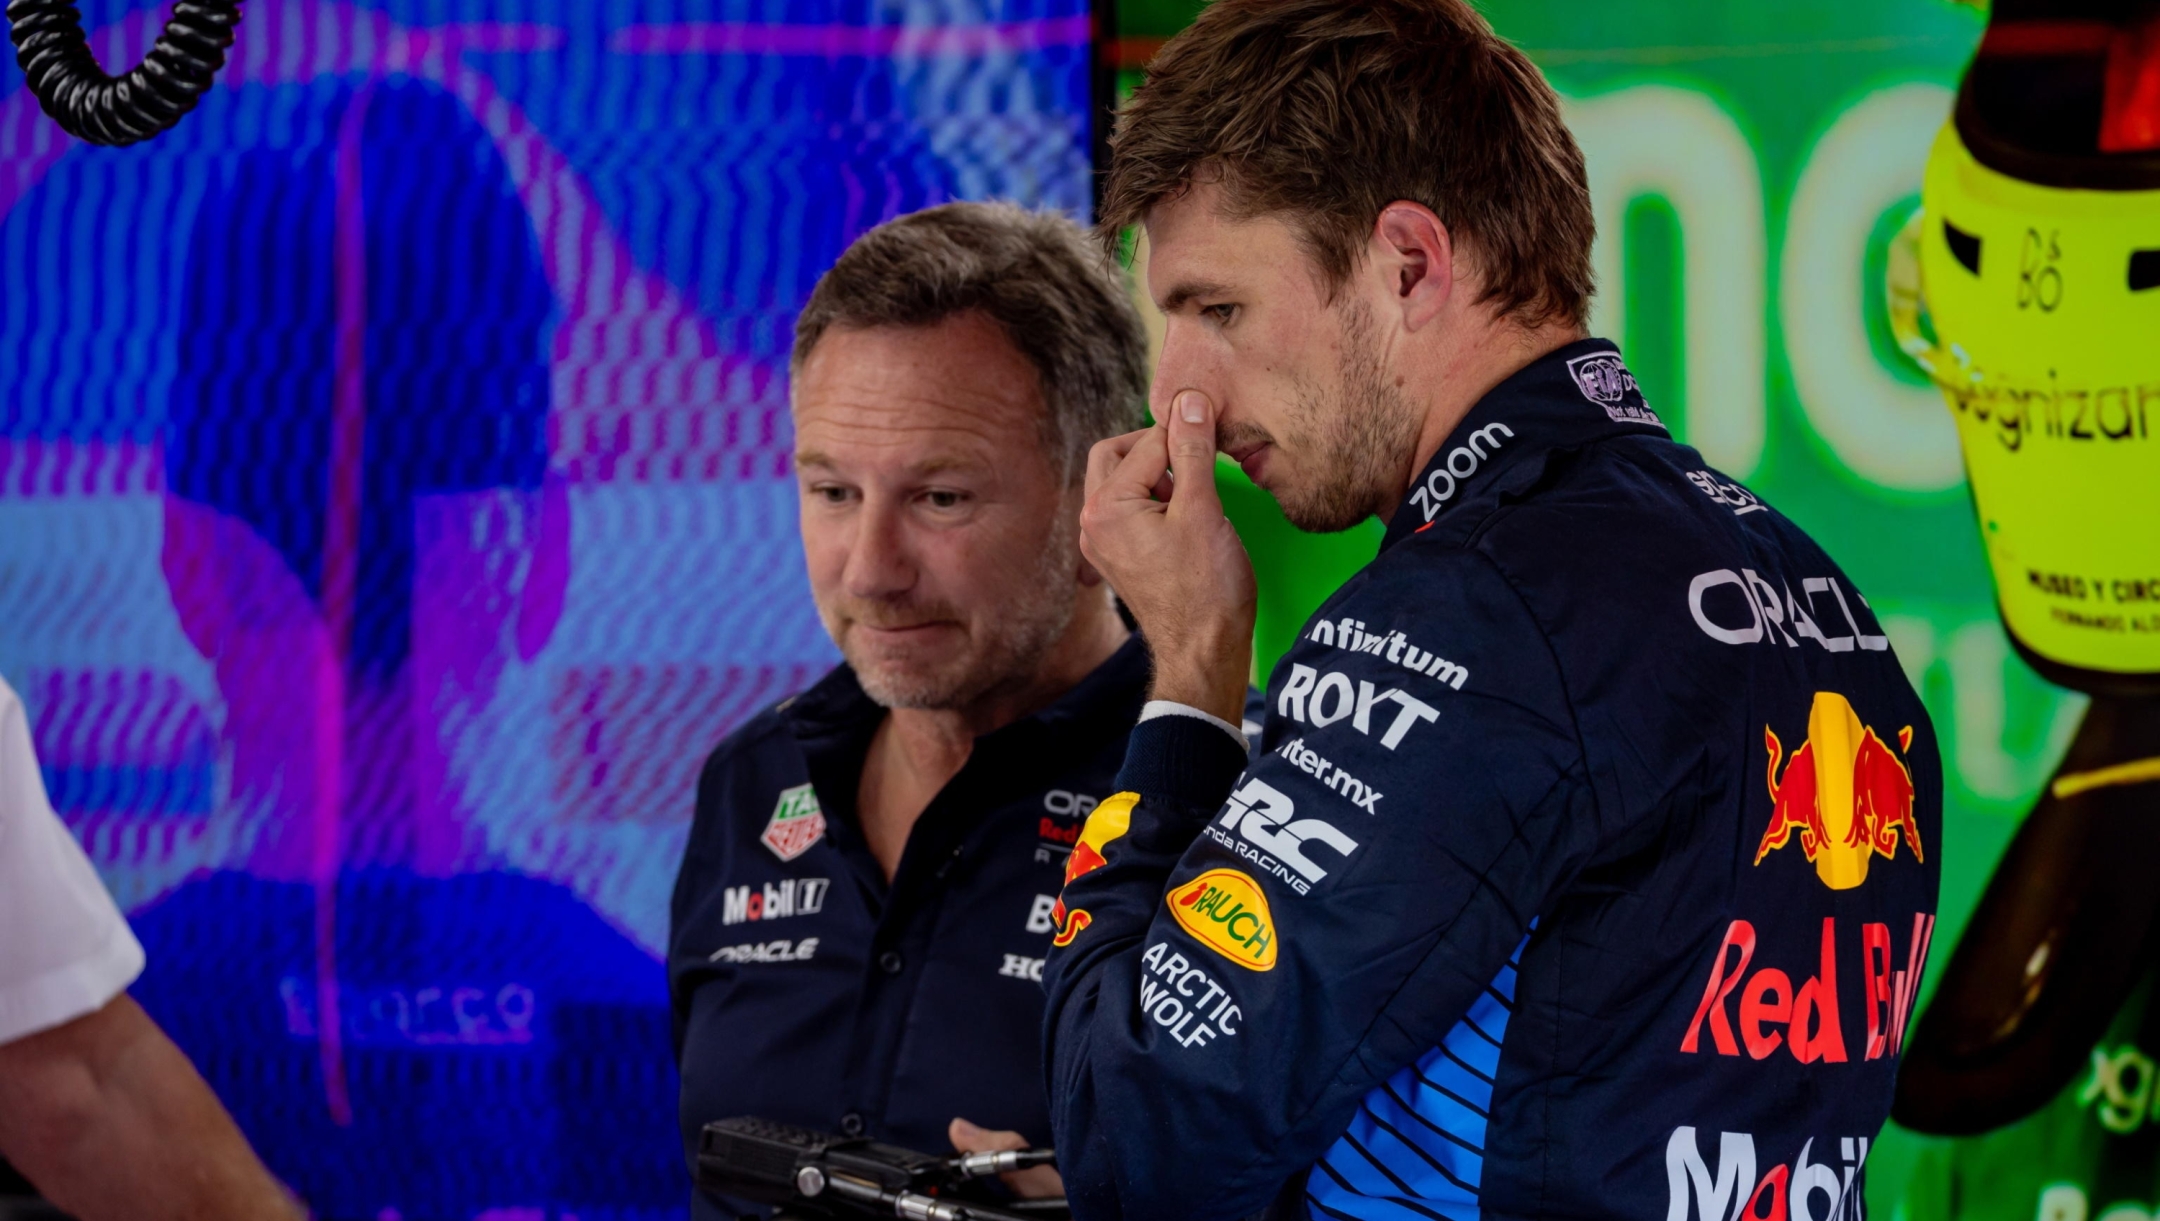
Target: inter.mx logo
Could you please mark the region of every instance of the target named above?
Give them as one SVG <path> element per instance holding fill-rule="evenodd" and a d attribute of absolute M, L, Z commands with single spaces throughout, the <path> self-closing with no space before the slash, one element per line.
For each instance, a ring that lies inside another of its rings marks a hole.
<path fill-rule="evenodd" d="M 1262 870 L 1286 882 L 1299 894 L 1309 893 L 1310 887 L 1327 876 L 1328 870 L 1311 855 L 1311 849 L 1322 845 L 1344 859 L 1359 848 L 1357 842 L 1323 819 L 1295 817 L 1295 805 L 1290 797 L 1259 779 L 1249 778 L 1230 796 L 1221 818 L 1207 829 L 1210 836 Z"/>
<path fill-rule="evenodd" d="M 1837 1139 L 1837 1161 L 1830 1161 L 1831 1145 L 1826 1139 L 1821 1160 L 1815 1160 L 1814 1138 L 1807 1138 L 1792 1162 L 1776 1164 L 1757 1178 L 1758 1160 L 1754 1137 L 1747 1132 L 1718 1132 L 1715 1169 L 1703 1153 L 1695 1126 L 1682 1125 L 1672 1131 L 1664 1153 L 1669 1199 L 1667 1221 L 1862 1221 L 1863 1168 L 1869 1149 L 1869 1137 L 1848 1136 Z"/>

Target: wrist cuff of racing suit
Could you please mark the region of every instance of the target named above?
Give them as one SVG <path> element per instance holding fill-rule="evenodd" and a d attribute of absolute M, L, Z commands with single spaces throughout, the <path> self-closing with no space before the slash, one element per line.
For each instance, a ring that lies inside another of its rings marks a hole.
<path fill-rule="evenodd" d="M 1162 715 L 1141 722 L 1131 731 L 1124 762 L 1116 781 L 1116 789 L 1167 800 L 1178 805 L 1212 810 L 1223 802 L 1248 763 L 1247 754 L 1237 738 L 1211 719 L 1182 715 Z"/>

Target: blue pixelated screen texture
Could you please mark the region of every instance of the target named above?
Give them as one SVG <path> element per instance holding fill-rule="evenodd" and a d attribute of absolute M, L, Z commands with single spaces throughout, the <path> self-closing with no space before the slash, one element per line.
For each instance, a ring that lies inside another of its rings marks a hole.
<path fill-rule="evenodd" d="M 169 135 L 125 150 L 81 146 L 40 116 L 12 62 L 0 67 L 0 671 L 25 699 L 49 794 L 127 912 L 150 957 L 134 993 L 196 1062 L 269 1164 L 325 1218 L 376 1221 L 642 1221 L 687 1215 L 663 972 L 667 902 L 702 757 L 734 725 L 834 664 L 800 568 L 785 386 L 793 319 L 818 277 L 854 236 L 887 218 L 950 199 L 1007 199 L 1087 218 L 1091 15 L 1084 0 L 904 0 L 894 3 L 250 0 L 230 64 L 199 109 Z M 93 0 L 81 7 L 103 64 L 139 59 L 163 20 L 158 6 Z"/>

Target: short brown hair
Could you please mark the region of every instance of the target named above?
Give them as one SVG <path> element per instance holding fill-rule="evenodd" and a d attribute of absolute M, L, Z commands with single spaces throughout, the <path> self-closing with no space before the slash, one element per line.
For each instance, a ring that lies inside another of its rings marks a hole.
<path fill-rule="evenodd" d="M 798 373 L 820 339 L 831 328 L 926 327 L 966 312 L 979 311 L 992 320 L 1035 369 L 1046 409 L 1042 435 L 1053 463 L 1071 480 L 1084 474 L 1087 452 L 1094 442 L 1142 427 L 1148 378 L 1145 330 L 1117 272 L 1080 226 L 1062 215 L 999 203 L 960 202 L 936 206 L 886 222 L 860 236 L 821 278 L 797 322 L 790 369 Z"/>
<path fill-rule="evenodd" d="M 1107 238 L 1206 176 L 1219 175 L 1237 215 L 1287 214 L 1333 290 L 1344 284 L 1360 260 L 1381 209 L 1400 199 L 1423 204 L 1476 253 L 1484 280 L 1483 299 L 1529 326 L 1552 320 L 1582 324 L 1593 287 L 1590 257 L 1594 226 L 1582 154 L 1561 119 L 1557 97 L 1534 65 L 1461 0 L 1216 0 L 1153 59 L 1146 80 L 1118 114 L 1100 220 Z"/>

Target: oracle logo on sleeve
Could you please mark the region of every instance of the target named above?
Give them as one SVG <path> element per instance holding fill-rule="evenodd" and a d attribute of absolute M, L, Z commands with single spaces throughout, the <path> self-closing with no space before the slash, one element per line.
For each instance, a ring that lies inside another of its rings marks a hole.
<path fill-rule="evenodd" d="M 1691 581 L 1687 596 L 1688 607 L 1698 628 L 1712 639 L 1731 645 L 1766 644 L 1797 648 L 1801 639 L 1809 639 L 1827 652 L 1888 651 L 1888 637 L 1863 631 L 1836 577 L 1806 577 L 1800 583 L 1798 597 L 1787 580 L 1775 585 L 1751 568 L 1720 569 L 1698 574 Z"/>

